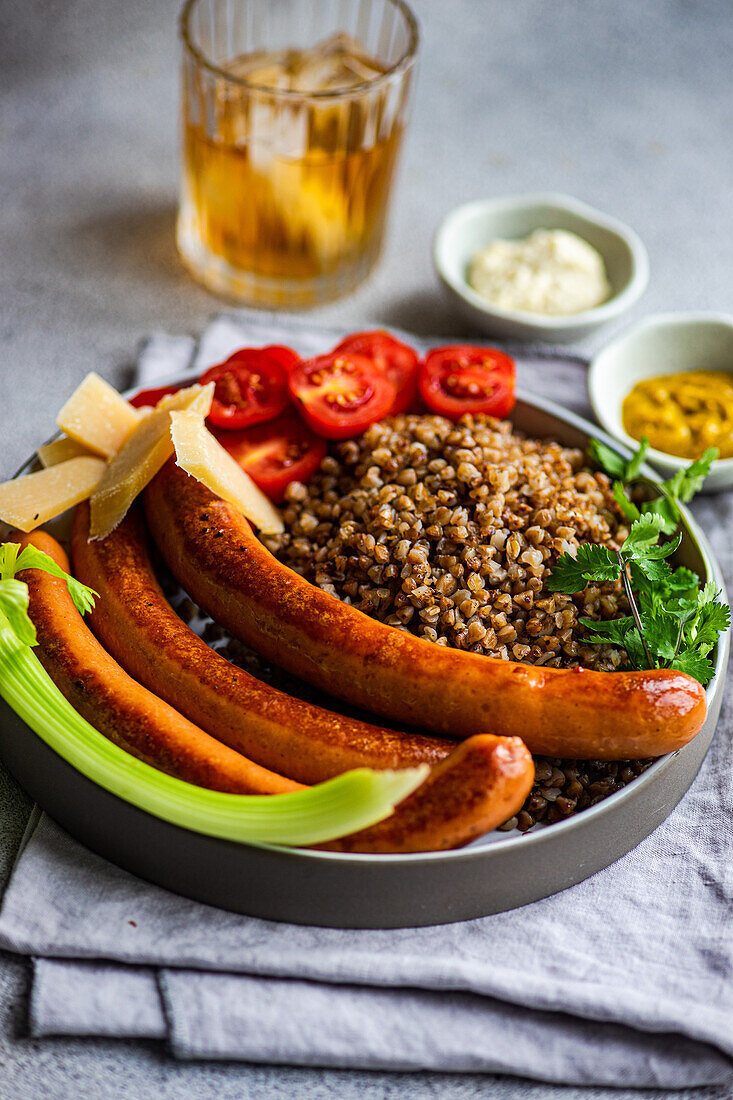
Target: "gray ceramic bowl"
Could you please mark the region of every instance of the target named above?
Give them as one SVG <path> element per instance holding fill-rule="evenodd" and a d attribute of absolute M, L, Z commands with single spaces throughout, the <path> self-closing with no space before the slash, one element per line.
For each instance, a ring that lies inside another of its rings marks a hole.
<path fill-rule="evenodd" d="M 552 342 L 569 342 L 582 338 L 601 325 L 619 316 L 634 304 L 646 288 L 649 272 L 647 252 L 637 234 L 626 225 L 569 196 L 549 193 L 506 197 L 475 201 L 458 207 L 447 216 L 436 232 L 433 244 L 433 262 L 441 281 L 463 317 L 482 332 L 511 339 Z M 468 265 L 474 253 L 498 238 L 523 238 L 539 228 L 568 230 L 587 240 L 603 257 L 612 292 L 608 300 L 595 308 L 567 316 L 546 316 L 528 312 L 504 310 L 494 306 L 470 287 L 467 281 Z"/>
<path fill-rule="evenodd" d="M 708 689 L 708 718 L 698 736 L 680 751 L 661 758 L 626 787 L 577 816 L 526 834 L 495 832 L 464 849 L 450 852 L 392 856 L 354 855 L 236 844 L 169 824 L 112 795 L 77 772 L 35 735 L 13 711 L 0 701 L 0 749 L 5 762 L 20 784 L 60 825 L 90 849 L 144 879 L 195 900 L 258 917 L 304 924 L 359 928 L 420 926 L 468 919 L 517 907 L 571 886 L 618 859 L 648 835 L 669 815 L 694 779 L 713 736 L 721 704 L 729 646 L 728 633 L 717 647 L 715 676 Z M 621 453 L 629 453 L 589 423 L 549 402 L 521 396 L 513 420 L 518 427 L 535 436 L 556 438 L 571 446 L 584 446 L 593 434 Z M 723 588 L 723 578 L 702 532 L 686 512 L 680 560 Z"/>

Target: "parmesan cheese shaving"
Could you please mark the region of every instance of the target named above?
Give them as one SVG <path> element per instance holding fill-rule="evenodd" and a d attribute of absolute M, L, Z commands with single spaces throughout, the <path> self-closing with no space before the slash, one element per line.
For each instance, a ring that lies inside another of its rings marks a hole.
<path fill-rule="evenodd" d="M 203 417 L 190 410 L 183 412 L 172 412 L 171 417 L 171 433 L 178 466 L 200 481 L 212 492 L 235 507 L 264 534 L 282 533 L 284 526 L 279 512 L 245 472 L 205 427 Z"/>
<path fill-rule="evenodd" d="M 103 538 L 114 530 L 124 517 L 135 499 L 175 452 L 171 436 L 171 412 L 167 409 L 160 409 L 152 412 L 142 419 L 123 447 L 110 462 L 91 500 L 90 539 Z M 170 396 L 176 399 L 172 407 L 178 409 L 190 409 L 202 418 L 208 414 L 214 390 L 214 382 L 205 386 L 195 385 Z"/>
<path fill-rule="evenodd" d="M 107 465 L 101 458 L 90 456 L 82 456 L 63 461 L 52 467 L 0 484 L 0 519 L 25 532 L 29 532 L 89 497 L 104 474 Z"/>
<path fill-rule="evenodd" d="M 112 386 L 94 373 L 89 373 L 59 412 L 57 419 L 58 427 L 68 436 L 93 452 L 108 458 L 117 452 L 139 423 L 138 413 Z"/>
<path fill-rule="evenodd" d="M 42 466 L 46 468 L 54 466 L 69 459 L 84 456 L 89 456 L 90 452 L 84 445 L 66 436 L 62 436 L 38 448 L 37 454 Z"/>

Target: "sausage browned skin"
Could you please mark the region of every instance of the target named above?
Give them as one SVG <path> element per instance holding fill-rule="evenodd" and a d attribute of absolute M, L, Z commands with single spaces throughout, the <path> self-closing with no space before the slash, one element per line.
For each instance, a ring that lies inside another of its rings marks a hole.
<path fill-rule="evenodd" d="M 477 735 L 466 740 L 444 761 L 435 766 L 424 783 L 398 806 L 394 814 L 372 827 L 322 846 L 327 849 L 345 852 L 402 853 L 444 850 L 461 847 L 496 827 L 518 812 L 531 788 L 534 777 L 534 767 L 531 755 L 520 738 Z"/>
<path fill-rule="evenodd" d="M 39 570 L 23 570 L 19 576 L 29 588 L 29 614 L 37 630 L 38 644 L 35 651 L 48 674 L 76 710 L 101 733 L 140 759 L 169 774 L 197 785 L 217 790 L 243 794 L 277 794 L 304 789 L 302 785 L 259 766 L 204 732 L 129 676 L 101 646 L 75 608 L 64 581 Z M 21 545 L 33 545 L 48 554 L 66 571 L 69 567 L 64 551 L 50 535 L 39 530 L 23 538 Z"/>
<path fill-rule="evenodd" d="M 214 737 L 267 768 L 309 785 L 364 765 L 379 770 L 439 762 L 455 747 L 445 739 L 389 730 L 334 713 L 292 697 L 260 681 L 213 651 L 172 610 L 155 577 L 148 549 L 148 537 L 141 515 L 134 510 L 106 539 L 89 542 L 89 506 L 85 504 L 77 507 L 72 528 L 72 557 L 76 576 L 101 594 L 88 621 L 102 643 L 131 675 Z"/>
<path fill-rule="evenodd" d="M 409 723 L 460 739 L 482 732 L 521 736 L 532 752 L 555 757 L 614 760 L 653 757 L 681 748 L 700 730 L 706 715 L 705 691 L 697 681 L 675 670 L 605 673 L 582 669 L 562 670 L 519 664 L 437 645 L 380 623 L 314 586 L 275 559 L 258 540 L 248 522 L 234 509 L 170 461 L 146 490 L 146 511 L 150 530 L 173 573 L 192 597 L 229 631 L 269 659 L 332 694 L 397 721 Z"/>

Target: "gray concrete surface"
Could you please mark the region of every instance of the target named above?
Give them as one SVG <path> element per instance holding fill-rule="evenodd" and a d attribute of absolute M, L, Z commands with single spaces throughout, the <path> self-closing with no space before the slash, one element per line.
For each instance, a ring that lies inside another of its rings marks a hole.
<path fill-rule="evenodd" d="M 388 248 L 375 278 L 356 295 L 313 316 L 358 327 L 379 320 L 426 332 L 460 333 L 460 325 L 440 295 L 430 264 L 430 237 L 440 217 L 458 202 L 483 195 L 551 188 L 575 194 L 635 225 L 651 251 L 651 286 L 632 316 L 665 309 L 730 309 L 733 265 L 731 136 L 733 12 L 727 0 L 414 0 L 424 30 L 421 70 L 414 120 L 404 155 Z M 122 385 L 140 339 L 153 328 L 196 333 L 220 304 L 190 281 L 177 263 L 172 234 L 177 185 L 176 120 L 177 101 L 176 0 L 0 0 L 0 477 L 8 476 L 53 427 L 54 414 L 75 383 L 91 368 Z M 81 1098 L 256 1097 L 449 1097 L 461 1100 L 481 1095 L 519 1100 L 680 1096 L 689 1094 L 640 1091 L 581 1090 L 481 1077 L 323 1072 L 268 1067 L 176 1065 L 157 1044 L 28 1040 L 25 1028 L 26 962 L 6 956 L 0 959 L 0 1096 L 21 1100 Z M 10 777 L 0 773 L 0 882 L 4 882 L 30 806 Z M 725 1100 L 720 1089 L 694 1091 L 701 1100 Z"/>

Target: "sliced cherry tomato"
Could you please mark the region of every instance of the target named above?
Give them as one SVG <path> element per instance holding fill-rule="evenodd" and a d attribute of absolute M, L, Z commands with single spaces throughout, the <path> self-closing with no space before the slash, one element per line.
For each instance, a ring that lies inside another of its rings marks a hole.
<path fill-rule="evenodd" d="M 287 370 L 298 361 L 298 356 L 289 349 L 278 346 L 240 349 L 225 361 L 210 368 L 199 378 L 202 385 L 214 380 L 215 386 L 214 396 L 208 419 L 214 426 L 232 429 L 241 429 L 270 420 L 282 413 L 288 403 Z"/>
<path fill-rule="evenodd" d="M 506 417 L 515 405 L 515 364 L 513 359 L 497 349 L 466 345 L 439 347 L 430 351 L 418 371 L 418 386 L 422 399 L 432 412 L 454 419 L 469 413 L 485 413 L 498 418 Z"/>
<path fill-rule="evenodd" d="M 282 502 L 287 486 L 293 481 L 307 482 L 318 468 L 327 451 L 327 442 L 314 433 L 294 412 L 288 412 L 273 420 L 241 431 L 214 429 L 215 436 L 230 454 L 268 496 L 276 503 Z"/>
<path fill-rule="evenodd" d="M 159 400 L 163 397 L 176 392 L 182 388 L 180 384 L 155 388 L 145 389 L 138 392 L 134 397 L 130 398 L 129 403 L 137 408 L 151 406 L 155 406 Z"/>
<path fill-rule="evenodd" d="M 353 352 L 341 351 L 319 356 L 301 362 L 292 369 L 289 376 L 290 392 L 306 421 L 315 432 L 329 439 L 344 439 L 361 433 L 372 423 L 381 419 L 388 414 L 393 406 L 396 394 L 395 386 L 369 359 Z"/>
<path fill-rule="evenodd" d="M 276 358 L 287 373 L 302 358 L 292 349 L 283 345 L 270 345 L 262 349 L 271 356 Z"/>
<path fill-rule="evenodd" d="M 336 347 L 335 352 L 343 351 L 354 352 L 371 360 L 380 372 L 386 375 L 397 391 L 391 414 L 406 412 L 414 403 L 416 395 L 416 377 L 419 358 L 414 350 L 382 330 L 356 333 L 348 336 Z"/>

